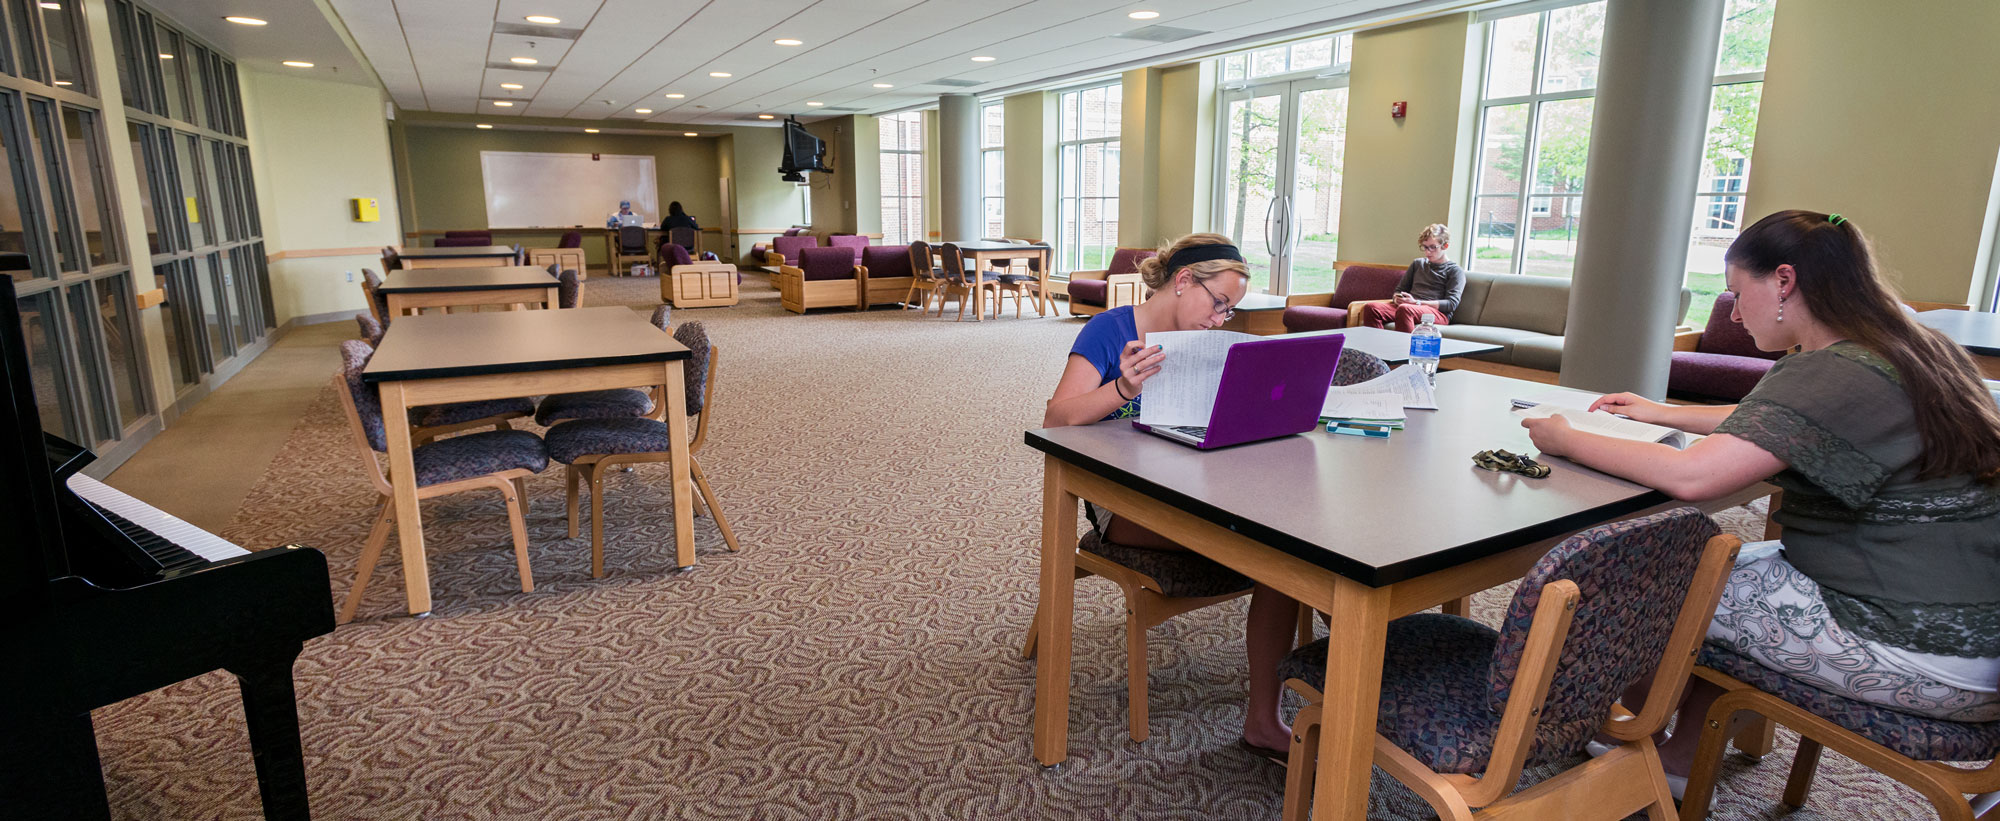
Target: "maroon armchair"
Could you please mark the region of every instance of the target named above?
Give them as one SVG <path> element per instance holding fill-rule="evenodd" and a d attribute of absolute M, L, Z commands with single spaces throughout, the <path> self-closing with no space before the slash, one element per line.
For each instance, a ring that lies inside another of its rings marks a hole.
<path fill-rule="evenodd" d="M 563 234 L 557 247 L 560 248 L 580 248 L 582 244 L 582 234 L 578 231 L 568 231 Z"/>
<path fill-rule="evenodd" d="M 812 308 L 841 306 L 862 309 L 860 266 L 855 264 L 851 250 L 844 248 L 810 246 L 798 250 L 798 265 L 782 265 L 777 278 L 782 306 L 787 310 L 801 314 Z"/>
<path fill-rule="evenodd" d="M 1156 249 L 1119 247 L 1114 252 L 1105 270 L 1072 272 L 1067 291 L 1069 295 L 1070 313 L 1075 316 L 1087 316 L 1125 305 L 1135 305 L 1144 299 L 1143 281 L 1137 272 L 1139 263 L 1156 255 Z"/>
<path fill-rule="evenodd" d="M 1687 398 L 1729 402 L 1739 401 L 1752 390 L 1783 352 L 1768 352 L 1758 349 L 1751 336 L 1741 325 L 1731 319 L 1735 302 L 1734 295 L 1725 291 L 1717 296 L 1707 323 L 1702 331 L 1677 334 L 1670 369 L 1668 388 L 1670 394 Z"/>
<path fill-rule="evenodd" d="M 447 230 L 443 236 L 452 239 L 478 239 L 482 245 L 493 245 L 491 230 Z"/>
<path fill-rule="evenodd" d="M 827 245 L 831 247 L 844 247 L 852 250 L 856 264 L 862 264 L 863 250 L 869 247 L 870 241 L 868 237 L 856 235 L 836 235 L 828 237 Z"/>
<path fill-rule="evenodd" d="M 1359 309 L 1354 303 L 1392 298 L 1397 284 L 1407 269 L 1387 265 L 1349 264 L 1341 273 L 1332 293 L 1294 295 L 1287 298 L 1287 307 L 1281 317 L 1287 332 L 1337 329 L 1359 324 Z"/>
<path fill-rule="evenodd" d="M 903 304 L 916 281 L 911 266 L 910 245 L 872 245 L 861 249 L 860 274 L 862 278 L 861 292 L 861 308 L 876 304 Z"/>
<path fill-rule="evenodd" d="M 804 249 L 820 247 L 819 238 L 808 234 L 800 234 L 774 238 L 771 249 L 767 252 L 764 261 L 766 265 L 777 266 L 797 266 L 800 261 L 800 252 Z M 850 258 L 854 255 L 850 251 Z"/>
<path fill-rule="evenodd" d="M 445 236 L 434 240 L 434 247 L 481 247 L 493 245 L 490 238 L 483 238 L 474 236 L 460 237 Z"/>

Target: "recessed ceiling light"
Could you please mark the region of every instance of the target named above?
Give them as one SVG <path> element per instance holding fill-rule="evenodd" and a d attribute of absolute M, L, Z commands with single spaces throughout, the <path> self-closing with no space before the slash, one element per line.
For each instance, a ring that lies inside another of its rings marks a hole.
<path fill-rule="evenodd" d="M 1156 11 L 1135 11 L 1128 14 L 1129 18 L 1137 20 L 1148 20 L 1160 17 L 1160 13 Z"/>
<path fill-rule="evenodd" d="M 538 15 L 531 15 L 524 17 L 527 22 L 546 25 L 554 25 L 559 24 L 561 20 L 552 16 Z"/>
<path fill-rule="evenodd" d="M 514 106 L 513 101 L 499 100 L 495 100 L 492 104 L 498 107 L 510 107 Z"/>
<path fill-rule="evenodd" d="M 499 88 L 511 90 L 522 90 L 524 85 L 516 83 L 502 83 Z"/>
<path fill-rule="evenodd" d="M 59 86 L 69 86 L 73 84 L 71 81 L 54 80 L 54 85 Z"/>
<path fill-rule="evenodd" d="M 700 136 L 695 132 L 684 132 L 683 135 L 685 137 L 693 137 Z"/>
<path fill-rule="evenodd" d="M 158 55 L 160 59 L 174 59 L 174 55 L 170 53 L 161 53 Z"/>
<path fill-rule="evenodd" d="M 894 84 L 884 83 L 874 83 L 872 87 L 881 89 L 892 88 Z"/>
<path fill-rule="evenodd" d="M 974 56 L 970 58 L 972 61 L 979 62 L 991 62 L 996 60 L 997 58 L 990 56 Z"/>
<path fill-rule="evenodd" d="M 653 113 L 653 110 L 648 108 L 634 108 L 635 113 L 642 114 L 649 114 Z"/>
<path fill-rule="evenodd" d="M 685 98 L 686 95 L 682 93 L 668 93 L 663 96 L 669 99 L 680 99 Z"/>
<path fill-rule="evenodd" d="M 590 133 L 594 134 L 600 132 L 600 129 L 594 128 L 585 128 L 584 131 L 586 133 Z"/>
<path fill-rule="evenodd" d="M 709 76 L 713 78 L 728 78 L 733 76 L 730 72 L 724 72 L 717 71 L 713 72 L 709 72 Z"/>
<path fill-rule="evenodd" d="M 491 129 L 494 127 L 489 124 L 480 123 L 482 124 L 476 124 L 476 129 Z"/>
<path fill-rule="evenodd" d="M 538 60 L 534 58 L 524 57 L 514 57 L 509 59 L 513 63 L 523 65 L 533 65 L 538 64 Z"/>
<path fill-rule="evenodd" d="M 800 46 L 804 43 L 800 40 L 789 38 L 780 38 L 773 41 L 775 44 L 783 46 Z"/>
<path fill-rule="evenodd" d="M 262 26 L 267 25 L 267 21 L 257 18 L 242 16 L 227 16 L 223 18 L 227 21 L 241 25 L 254 26 Z M 43 4 L 45 8 L 53 4 Z"/>
<path fill-rule="evenodd" d="M 60 10 L 61 8 L 60 4 L 52 2 L 40 2 L 39 5 L 41 9 L 56 10 Z"/>
<path fill-rule="evenodd" d="M 288 60 L 281 63 L 286 66 L 298 68 L 310 68 L 314 67 L 314 63 L 304 61 Z"/>
<path fill-rule="evenodd" d="M 770 114 L 760 114 L 757 118 L 764 120 L 768 120 L 775 119 L 775 116 Z"/>
<path fill-rule="evenodd" d="M 808 106 L 815 107 L 819 107 L 824 105 L 824 102 L 814 101 L 809 101 L 805 104 Z"/>

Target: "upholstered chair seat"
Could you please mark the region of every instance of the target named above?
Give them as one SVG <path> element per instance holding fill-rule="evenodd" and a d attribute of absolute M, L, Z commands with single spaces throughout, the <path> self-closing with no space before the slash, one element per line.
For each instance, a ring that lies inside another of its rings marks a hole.
<path fill-rule="evenodd" d="M 498 416 L 523 417 L 535 414 L 535 405 L 531 399 L 520 397 L 435 405 L 412 408 L 410 414 L 412 422 L 419 427 L 429 428 L 455 425 Z"/>
<path fill-rule="evenodd" d="M 617 388 L 548 395 L 541 400 L 534 411 L 535 423 L 547 427 L 563 421 L 578 419 L 623 418 L 645 416 L 654 412 L 654 403 L 649 391 L 633 388 Z M 649 321 L 664 332 L 671 330 L 671 306 L 661 305 L 654 308 Z"/>
<path fill-rule="evenodd" d="M 666 422 L 642 417 L 617 418 L 577 419 L 556 424 L 547 431 L 546 439 L 551 457 L 562 464 L 572 464 L 583 456 L 664 452 L 670 449 L 671 439 Z"/>
<path fill-rule="evenodd" d="M 509 430 L 472 433 L 436 440 L 418 447 L 412 452 L 418 486 L 439 484 L 517 469 L 538 473 L 547 467 L 550 455 L 542 439 L 529 431 Z"/>
<path fill-rule="evenodd" d="M 1738 401 L 1750 392 L 1783 353 L 1761 351 L 1745 328 L 1731 318 L 1735 302 L 1733 294 L 1726 291 L 1718 294 L 1707 322 L 1692 351 L 1675 350 L 1671 355 L 1668 389 L 1670 393 L 1694 398 L 1728 402 Z"/>
<path fill-rule="evenodd" d="M 1152 578 L 1161 586 L 1159 592 L 1171 597 L 1184 598 L 1216 596 L 1250 589 L 1254 584 L 1246 577 L 1193 551 L 1159 550 L 1129 546 L 1103 541 L 1097 533 L 1091 532 L 1080 537 L 1078 549 L 1101 556 L 1111 561 Z"/>
<path fill-rule="evenodd" d="M 1950 721 L 1913 715 L 1835 695 L 1765 667 L 1722 646 L 1710 643 L 1703 646 L 1699 663 L 1780 698 L 1904 756 L 1921 761 L 1986 761 L 2000 756 L 2000 721 L 1976 723 Z"/>
<path fill-rule="evenodd" d="M 1068 286 L 1068 293 L 1072 301 L 1076 301 L 1101 307 L 1105 305 L 1109 287 L 1108 281 L 1098 279 L 1072 279 Z"/>
<path fill-rule="evenodd" d="M 1343 348 L 1332 379 L 1332 386 L 1349 386 L 1370 380 L 1387 374 L 1390 370 L 1386 363 L 1378 357 L 1361 350 Z"/>

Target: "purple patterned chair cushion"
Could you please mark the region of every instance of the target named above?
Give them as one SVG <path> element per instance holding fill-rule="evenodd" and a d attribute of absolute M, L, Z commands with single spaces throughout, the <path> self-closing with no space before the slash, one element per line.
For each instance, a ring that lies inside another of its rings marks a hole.
<path fill-rule="evenodd" d="M 692 264 L 693 259 L 688 249 L 672 242 L 663 237 L 659 249 L 663 264 L 671 269 L 671 266 Z"/>
<path fill-rule="evenodd" d="M 1068 292 L 1072 300 L 1080 303 L 1102 307 L 1106 304 L 1108 296 L 1108 284 L 1105 280 L 1089 279 L 1072 279 L 1068 285 Z"/>
<path fill-rule="evenodd" d="M 1249 589 L 1254 585 L 1248 578 L 1192 551 L 1169 551 L 1135 547 L 1103 541 L 1093 530 L 1080 538 L 1078 548 L 1150 577 L 1159 583 L 1161 593 L 1171 597 L 1202 597 L 1222 595 Z"/>
<path fill-rule="evenodd" d="M 1345 308 L 1332 308 L 1320 306 L 1293 306 L 1283 309 L 1282 322 L 1287 332 L 1296 332 L 1326 330 L 1337 330 L 1347 327 L 1349 311 Z"/>
<path fill-rule="evenodd" d="M 771 250 L 783 257 L 787 264 L 798 265 L 800 260 L 799 255 L 800 251 L 810 248 L 819 247 L 818 238 L 810 235 L 796 235 L 788 234 L 774 239 L 771 244 Z"/>
<path fill-rule="evenodd" d="M 1157 250 L 1149 248 L 1139 248 L 1119 247 L 1114 252 L 1105 270 L 1107 276 L 1121 274 L 1137 273 L 1139 262 L 1157 256 Z"/>
<path fill-rule="evenodd" d="M 534 412 L 536 425 L 548 426 L 566 420 L 640 417 L 652 413 L 653 403 L 646 391 L 630 388 L 621 388 L 550 395 L 542 400 Z"/>
<path fill-rule="evenodd" d="M 1338 361 L 1331 384 L 1335 386 L 1346 386 L 1361 383 L 1389 373 L 1390 369 L 1380 358 L 1364 351 L 1343 348 Z"/>
<path fill-rule="evenodd" d="M 373 346 L 379 346 L 381 338 L 384 332 L 382 325 L 378 322 L 369 313 L 359 313 L 355 317 L 360 338 Z"/>
<path fill-rule="evenodd" d="M 1472 620 L 1438 614 L 1417 614 L 1392 621 L 1387 628 L 1386 655 L 1376 727 L 1378 733 L 1440 773 L 1475 773 L 1483 771 L 1490 759 L 1500 715 L 1484 708 L 1487 672 L 1499 634 Z M 1280 679 L 1296 678 L 1323 689 L 1329 641 L 1322 639 L 1292 651 L 1280 664 Z"/>
<path fill-rule="evenodd" d="M 413 423 L 420 427 L 434 427 L 458 424 L 498 416 L 528 416 L 534 414 L 536 409 L 534 402 L 526 397 L 519 397 L 418 407 L 410 410 Z"/>
<path fill-rule="evenodd" d="M 869 270 L 870 279 L 887 278 L 896 278 L 912 276 L 910 245 L 884 245 L 882 246 L 869 246 L 862 250 L 861 265 Z"/>
<path fill-rule="evenodd" d="M 559 307 L 565 309 L 578 308 L 582 286 L 581 277 L 575 269 L 563 269 L 558 277 L 558 289 Z"/>
<path fill-rule="evenodd" d="M 1350 265 L 1341 272 L 1331 300 L 1332 307 L 1344 310 L 1354 301 L 1389 299 L 1395 294 L 1395 286 L 1400 280 L 1406 269 L 1367 265 Z"/>
<path fill-rule="evenodd" d="M 650 323 L 663 332 L 672 332 L 671 320 L 672 310 L 670 305 L 662 304 L 654 308 L 649 318 Z"/>
<path fill-rule="evenodd" d="M 1704 644 L 1698 663 L 1719 671 L 1821 717 L 1900 754 L 1918 761 L 1988 761 L 2000 755 L 2000 722 L 1969 723 L 1940 720 L 1908 714 L 1834 695 L 1789 677 L 1716 644 Z"/>
<path fill-rule="evenodd" d="M 1743 326 L 1731 319 L 1735 302 L 1735 294 L 1725 291 L 1718 294 L 1707 322 L 1697 344 L 1697 352 L 1704 353 L 1758 358 L 1774 361 L 1782 357 L 1785 351 L 1767 352 L 1758 348 L 1753 338 Z"/>
<path fill-rule="evenodd" d="M 485 239 L 474 237 L 442 237 L 434 240 L 434 247 L 444 248 L 449 247 L 477 247 L 492 245 L 490 238 Z"/>
<path fill-rule="evenodd" d="M 548 429 L 545 439 L 549 455 L 562 464 L 572 464 L 581 458 L 593 455 L 612 455 L 667 452 L 671 444 L 669 428 L 663 421 L 638 417 L 618 419 L 582 419 L 563 422 Z"/>
<path fill-rule="evenodd" d="M 1671 353 L 1669 391 L 1676 394 L 1685 394 L 1728 402 L 1738 401 L 1748 394 L 1771 368 L 1775 362 L 1764 358 L 1700 352 L 1676 351 Z"/>
<path fill-rule="evenodd" d="M 801 250 L 795 266 L 801 270 L 804 281 L 817 281 L 850 279 L 854 277 L 855 262 L 853 253 L 850 249 L 830 247 L 809 247 Z"/>
<path fill-rule="evenodd" d="M 418 486 L 427 486 L 516 469 L 524 469 L 538 473 L 547 467 L 550 455 L 541 438 L 528 431 L 508 430 L 467 434 L 438 440 L 414 448 L 413 461 Z"/>
<path fill-rule="evenodd" d="M 828 246 L 846 248 L 851 250 L 855 264 L 863 264 L 862 259 L 865 249 L 869 247 L 869 237 L 856 235 L 836 235 L 828 238 Z"/>
<path fill-rule="evenodd" d="M 563 234 L 560 239 L 557 248 L 581 248 L 582 236 L 581 232 L 575 231 L 568 231 Z"/>
<path fill-rule="evenodd" d="M 687 415 L 692 416 L 699 414 L 704 410 L 707 398 L 705 394 L 711 361 L 711 341 L 701 321 L 690 321 L 673 330 L 674 338 L 690 350 L 690 357 L 684 364 L 684 395 Z"/>
<path fill-rule="evenodd" d="M 387 442 L 383 414 L 378 394 L 374 387 L 362 381 L 361 375 L 375 351 L 368 343 L 357 340 L 346 340 L 339 345 L 342 358 L 341 375 L 354 404 L 367 442 L 374 451 L 387 453 Z"/>

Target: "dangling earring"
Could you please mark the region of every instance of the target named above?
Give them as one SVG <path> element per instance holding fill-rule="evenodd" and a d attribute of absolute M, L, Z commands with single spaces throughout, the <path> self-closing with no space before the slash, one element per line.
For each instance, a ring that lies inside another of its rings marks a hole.
<path fill-rule="evenodd" d="M 1777 314 L 1776 321 L 1782 322 L 1784 318 L 1784 310 L 1785 298 L 1781 296 L 1777 306 Z"/>

